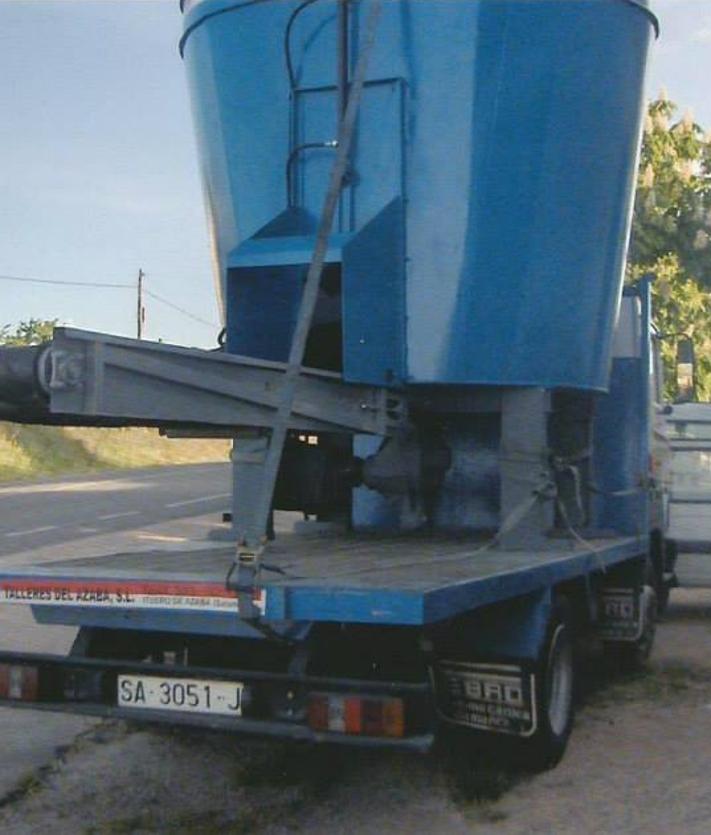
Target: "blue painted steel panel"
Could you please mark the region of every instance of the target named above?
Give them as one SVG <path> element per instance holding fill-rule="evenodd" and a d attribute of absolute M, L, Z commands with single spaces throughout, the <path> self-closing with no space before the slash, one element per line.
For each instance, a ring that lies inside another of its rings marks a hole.
<path fill-rule="evenodd" d="M 235 613 L 189 612 L 178 614 L 173 610 L 110 609 L 93 608 L 89 606 L 59 606 L 44 605 L 31 607 L 36 623 L 70 625 L 114 629 L 145 630 L 207 635 L 221 635 L 235 637 L 261 639 L 263 635 L 238 618 Z"/>
<path fill-rule="evenodd" d="M 592 523 L 595 528 L 612 530 L 625 535 L 635 535 L 649 530 L 650 516 L 650 501 L 648 483 L 650 472 L 650 447 L 652 427 L 650 423 L 650 336 L 651 300 L 649 282 L 644 280 L 638 288 L 642 306 L 641 340 L 640 358 L 617 358 L 613 361 L 609 394 L 600 397 L 597 401 L 593 435 L 593 478 L 596 489 L 592 505 Z"/>
<path fill-rule="evenodd" d="M 593 443 L 594 454 L 593 467 L 593 480 L 598 493 L 594 495 L 592 506 L 592 520 L 594 528 L 607 529 L 632 535 L 643 528 L 643 488 L 641 483 L 646 466 L 639 458 L 638 434 L 642 429 L 642 422 L 639 410 L 639 397 L 640 359 L 629 359 L 613 360 L 609 394 L 602 396 L 596 406 Z"/>
<path fill-rule="evenodd" d="M 484 576 L 474 576 L 476 559 L 472 557 L 473 575 L 458 582 L 447 582 L 422 591 L 403 588 L 375 588 L 368 586 L 339 585 L 327 579 L 319 582 L 303 581 L 266 583 L 267 599 L 278 587 L 281 604 L 273 613 L 281 619 L 286 618 L 302 621 L 331 621 L 336 622 L 405 625 L 422 625 L 434 623 L 492 604 L 551 588 L 558 584 L 591 574 L 646 553 L 649 538 L 643 536 L 622 541 L 618 540 L 594 552 L 581 550 L 573 554 L 567 551 L 558 556 L 548 553 L 535 560 L 523 560 L 520 567 L 503 569 Z"/>
<path fill-rule="evenodd" d="M 412 382 L 556 386 L 606 389 L 612 330 L 621 284 L 641 122 L 645 62 L 655 22 L 642 3 L 618 0 L 390 0 L 385 5 L 364 97 L 351 175 L 337 220 L 340 232 L 356 232 L 398 195 L 406 197 L 406 379 Z M 330 142 L 336 135 L 336 13 L 334 0 L 314 2 L 293 21 L 291 43 L 296 89 L 290 89 L 283 48 L 285 28 L 298 0 L 203 0 L 186 13 L 183 49 L 190 82 L 215 250 L 223 284 L 230 252 L 283 212 L 287 204 L 286 161 L 299 142 Z M 295 153 L 293 164 L 297 201 L 314 221 L 319 210 L 332 151 L 317 148 Z M 359 26 L 369 2 L 351 3 L 353 54 L 357 53 Z M 372 334 L 373 352 L 387 355 L 386 334 Z M 350 380 L 369 373 L 356 363 L 350 366 Z M 372 306 L 380 303 L 374 288 Z"/>
<path fill-rule="evenodd" d="M 500 420 L 497 414 L 464 415 L 449 415 L 442 423 L 444 441 L 453 453 L 452 462 L 444 477 L 434 510 L 434 528 L 440 531 L 496 531 L 500 523 L 500 493 L 499 460 Z M 353 498 L 351 518 L 354 530 L 379 530 L 384 532 L 401 531 L 422 525 L 422 520 L 419 511 L 413 508 L 409 496 L 384 495 L 361 485 L 352 491 Z M 364 458 L 375 454 L 383 442 L 383 438 L 361 435 L 354 438 L 354 455 Z"/>
<path fill-rule="evenodd" d="M 359 120 L 363 126 L 377 126 L 377 130 L 360 131 L 351 171 L 344 184 L 344 193 L 336 223 L 336 232 L 362 228 L 389 203 L 404 192 L 405 117 L 406 89 L 402 78 L 380 78 L 366 82 Z M 293 143 L 298 146 L 321 142 L 333 136 L 337 119 L 337 87 L 331 86 L 300 88 L 294 92 L 293 123 Z M 320 215 L 333 163 L 333 151 L 314 148 L 300 156 L 294 184 L 299 205 L 316 218 Z M 333 68 L 332 64 L 321 78 L 328 78 Z"/>
<path fill-rule="evenodd" d="M 227 263 L 229 268 L 276 266 L 300 264 L 309 264 L 315 243 L 315 236 L 284 236 L 277 237 L 252 238 L 244 242 L 232 253 L 228 257 Z M 337 263 L 341 261 L 343 244 L 347 241 L 348 236 L 333 236 L 330 242 L 325 259 L 327 263 Z"/>
<path fill-rule="evenodd" d="M 434 523 L 437 530 L 497 530 L 500 523 L 500 463 L 499 459 L 500 435 L 500 418 L 498 414 L 450 415 L 443 424 L 443 440 L 452 451 L 452 462 L 444 477 L 435 508 Z"/>
<path fill-rule="evenodd" d="M 227 320 L 226 345 L 229 352 L 271 361 L 285 361 L 288 357 L 292 334 L 295 326 L 302 287 L 308 267 L 297 264 L 282 266 L 243 268 L 229 270 L 227 288 L 227 305 L 231 313 Z"/>
<path fill-rule="evenodd" d="M 504 572 L 487 578 L 485 582 L 478 583 L 467 581 L 433 590 L 427 594 L 425 605 L 425 623 L 431 623 L 466 612 L 483 605 L 492 604 L 518 596 L 542 590 L 570 580 L 597 573 L 619 563 L 646 553 L 648 546 L 648 536 L 641 537 L 592 552 L 581 552 L 574 557 L 566 556 L 556 560 L 551 553 L 537 565 L 514 572 Z"/>
<path fill-rule="evenodd" d="M 214 635 L 261 640 L 267 636 L 238 617 L 235 612 L 228 613 L 208 612 L 187 612 L 177 613 L 173 610 L 110 609 L 94 608 L 90 606 L 59 606 L 44 605 L 30 607 L 37 623 L 129 630 L 170 632 L 183 634 Z M 285 623 L 283 616 L 279 616 L 278 595 L 273 595 L 275 606 L 269 611 L 270 625 L 274 632 L 289 640 L 303 640 L 311 626 L 307 623 Z"/>
<path fill-rule="evenodd" d="M 395 199 L 353 236 L 343 250 L 343 334 L 344 354 L 343 373 L 346 378 L 381 385 L 391 386 L 402 381 L 405 374 L 404 344 L 405 340 L 405 262 L 404 217 L 402 199 Z"/>

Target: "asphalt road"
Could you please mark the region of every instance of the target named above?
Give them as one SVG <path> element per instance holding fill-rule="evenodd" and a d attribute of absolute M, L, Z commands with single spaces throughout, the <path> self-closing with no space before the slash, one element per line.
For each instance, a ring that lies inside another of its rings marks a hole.
<path fill-rule="evenodd" d="M 157 542 L 184 542 L 202 539 L 220 520 L 220 513 L 229 505 L 229 464 L 210 464 L 116 472 L 107 474 L 54 479 L 36 483 L 0 484 L 0 569 L 9 565 L 154 547 Z M 97 722 L 90 718 L 68 714 L 51 714 L 0 708 L 0 732 L 3 754 L 0 758 L 0 808 L 8 801 L 18 784 L 35 770 L 54 760 L 57 751 L 71 745 L 79 733 L 91 733 Z M 67 654 L 77 632 L 75 628 L 38 626 L 34 621 L 28 606 L 0 606 L 0 650 Z"/>
<path fill-rule="evenodd" d="M 214 513 L 216 525 L 220 520 L 220 514 L 230 506 L 230 469 L 228 464 L 210 464 L 125 471 L 97 476 L 93 475 L 50 480 L 39 483 L 0 484 L 0 558 L 22 551 L 138 528 L 188 516 Z"/>

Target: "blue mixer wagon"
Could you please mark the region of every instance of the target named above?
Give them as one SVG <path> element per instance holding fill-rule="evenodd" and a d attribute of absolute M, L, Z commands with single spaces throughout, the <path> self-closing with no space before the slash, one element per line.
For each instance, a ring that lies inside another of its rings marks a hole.
<path fill-rule="evenodd" d="M 515 739 L 524 755 L 541 767 L 558 762 L 572 728 L 577 637 L 594 635 L 619 662 L 640 663 L 651 650 L 657 610 L 673 581 L 673 548 L 667 539 L 666 445 L 662 433 L 659 340 L 651 322 L 649 279 L 622 289 L 641 128 L 646 60 L 658 23 L 645 2 L 634 0 L 183 0 L 184 32 L 180 45 L 190 84 L 224 329 L 213 352 L 60 328 L 47 345 L 0 350 L 0 413 L 12 420 L 60 425 L 155 426 L 165 432 L 232 438 L 233 498 L 220 541 L 189 549 L 72 559 L 0 573 L 0 602 L 30 604 L 38 622 L 79 627 L 75 646 L 67 658 L 0 653 L 0 700 L 9 704 L 195 725 L 315 741 L 427 749 L 441 732 L 476 746 L 483 737 Z M 302 517 L 292 531 L 282 511 Z"/>

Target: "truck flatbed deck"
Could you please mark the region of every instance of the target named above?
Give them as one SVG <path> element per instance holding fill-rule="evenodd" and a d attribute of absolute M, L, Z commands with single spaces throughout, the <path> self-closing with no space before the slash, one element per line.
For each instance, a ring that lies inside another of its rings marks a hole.
<path fill-rule="evenodd" d="M 477 607 L 523 594 L 612 566 L 643 553 L 647 544 L 634 537 L 597 538 L 585 544 L 555 538 L 532 550 L 504 550 L 484 539 L 415 535 L 386 538 L 360 535 L 306 535 L 295 533 L 280 536 L 266 554 L 255 600 L 266 621 L 329 621 L 380 624 L 422 625 L 449 618 Z M 238 627 L 236 596 L 224 584 L 235 553 L 230 545 L 192 550 L 161 550 L 65 560 L 0 573 L 0 602 L 30 603 L 40 622 L 161 629 L 232 635 Z"/>

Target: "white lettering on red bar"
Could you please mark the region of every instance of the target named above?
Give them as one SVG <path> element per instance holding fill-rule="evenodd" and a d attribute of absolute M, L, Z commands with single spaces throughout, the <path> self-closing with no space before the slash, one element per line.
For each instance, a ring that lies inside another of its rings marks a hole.
<path fill-rule="evenodd" d="M 59 581 L 36 583 L 23 583 L 19 581 L 0 582 L 0 602 L 36 605 L 71 606 L 87 606 L 104 608 L 159 609 L 182 609 L 192 611 L 215 611 L 238 612 L 238 601 L 236 595 L 220 586 L 214 585 L 201 588 L 194 585 L 186 585 L 182 594 L 179 586 L 170 583 L 164 592 L 158 584 L 130 584 L 120 585 L 114 582 L 91 585 L 80 585 L 72 582 L 64 585 Z M 254 595 L 255 606 L 263 615 L 266 609 L 266 589 L 258 589 Z"/>

